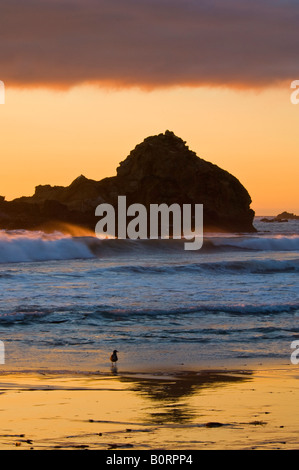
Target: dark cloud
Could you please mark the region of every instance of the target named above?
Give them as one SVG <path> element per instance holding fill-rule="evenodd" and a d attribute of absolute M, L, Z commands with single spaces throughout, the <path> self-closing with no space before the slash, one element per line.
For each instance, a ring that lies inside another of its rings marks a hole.
<path fill-rule="evenodd" d="M 299 0 L 87 0 L 0 0 L 0 78 L 8 83 L 19 85 L 45 84 L 52 86 L 68 86 L 87 81 L 107 83 L 123 86 L 134 85 L 148 87 L 175 85 L 203 85 L 260 86 L 298 78 L 299 66 L 298 58 L 299 44 L 298 26 L 299 22 Z"/>

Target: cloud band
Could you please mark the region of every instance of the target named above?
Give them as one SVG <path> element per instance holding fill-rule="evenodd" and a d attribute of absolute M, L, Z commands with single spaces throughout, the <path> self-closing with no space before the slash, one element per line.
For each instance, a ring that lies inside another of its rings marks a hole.
<path fill-rule="evenodd" d="M 238 0 L 25 0 L 2 0 L 0 4 L 1 42 L 0 52 L 1 80 L 14 85 L 29 85 L 70 86 L 84 82 L 95 82 L 125 86 L 156 87 L 178 85 L 196 85 L 263 86 L 297 78 L 299 70 L 298 56 L 299 44 L 298 26 L 299 22 L 299 3 L 294 0 L 254 0 L 248 1 Z"/>

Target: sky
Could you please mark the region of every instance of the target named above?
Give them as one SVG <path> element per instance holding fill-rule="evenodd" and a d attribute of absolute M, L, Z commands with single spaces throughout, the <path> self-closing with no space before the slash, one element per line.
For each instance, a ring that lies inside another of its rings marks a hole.
<path fill-rule="evenodd" d="M 1 154 L 0 193 L 8 200 L 24 195 L 32 195 L 37 184 L 68 185 L 81 174 L 96 180 L 116 174 L 116 168 L 135 146 L 147 137 L 169 129 L 182 138 L 197 155 L 222 167 L 237 177 L 250 193 L 253 208 L 258 215 L 273 215 L 284 210 L 299 213 L 298 191 L 299 106 L 291 102 L 291 82 L 299 78 L 298 49 L 299 0 L 293 0 L 208 0 L 59 0 L 0 0 L 0 79 L 5 83 L 5 104 L 0 106 L 0 150 Z"/>

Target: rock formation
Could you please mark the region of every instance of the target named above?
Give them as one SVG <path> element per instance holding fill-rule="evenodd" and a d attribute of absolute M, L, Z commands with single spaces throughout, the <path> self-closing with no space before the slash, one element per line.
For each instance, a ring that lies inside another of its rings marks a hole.
<path fill-rule="evenodd" d="M 276 216 L 277 219 L 282 219 L 295 220 L 299 220 L 299 216 L 292 213 L 290 213 L 286 211 L 285 211 L 281 213 Z"/>
<path fill-rule="evenodd" d="M 271 219 L 267 218 L 263 218 L 262 217 L 261 222 L 270 223 L 276 223 L 274 222 L 280 223 L 284 223 L 289 221 L 290 220 L 299 220 L 299 216 L 296 215 L 285 211 L 279 214 L 275 217 Z"/>
<path fill-rule="evenodd" d="M 96 223 L 95 209 L 99 203 L 106 202 L 116 206 L 118 195 L 126 196 L 128 205 L 135 203 L 142 203 L 148 208 L 152 203 L 181 204 L 204 204 L 204 222 L 205 230 L 214 230 L 240 232 L 248 232 L 255 231 L 253 224 L 254 212 L 250 207 L 251 199 L 247 191 L 237 179 L 226 171 L 213 164 L 202 159 L 189 149 L 185 142 L 169 130 L 162 134 L 148 137 L 133 150 L 117 169 L 117 176 L 97 181 L 80 176 L 69 187 L 55 186 L 37 186 L 33 197 L 23 197 L 10 202 L 0 199 L 0 228 L 11 229 L 47 229 L 58 228 L 61 223 L 80 225 L 94 231 Z"/>

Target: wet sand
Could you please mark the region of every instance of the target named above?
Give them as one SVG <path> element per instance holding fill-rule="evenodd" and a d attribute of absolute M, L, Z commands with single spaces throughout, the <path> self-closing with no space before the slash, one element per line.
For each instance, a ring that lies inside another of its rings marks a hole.
<path fill-rule="evenodd" d="M 299 449 L 299 370 L 298 366 L 274 364 L 252 368 L 242 368 L 210 370 L 175 371 L 125 372 L 119 368 L 97 373 L 35 372 L 1 372 L 0 377 L 0 449 L 29 450 L 57 449 L 138 450 L 189 450 L 212 449 Z"/>

